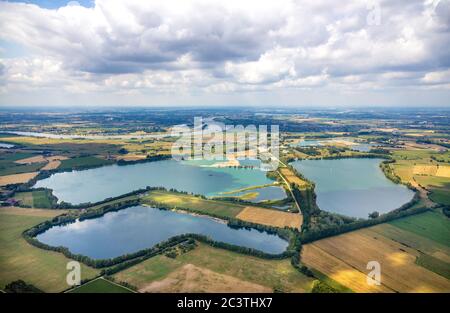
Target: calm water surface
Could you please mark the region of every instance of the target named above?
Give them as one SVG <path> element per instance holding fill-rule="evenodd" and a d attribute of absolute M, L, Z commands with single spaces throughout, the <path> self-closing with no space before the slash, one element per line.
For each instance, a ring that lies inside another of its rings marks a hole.
<path fill-rule="evenodd" d="M 174 188 L 180 191 L 190 192 L 207 196 L 214 196 L 220 193 L 259 185 L 270 184 L 274 182 L 267 178 L 264 172 L 258 169 L 232 168 L 218 168 L 206 166 L 202 162 L 198 166 L 191 162 L 179 162 L 172 160 L 160 161 L 128 165 L 124 166 L 114 165 L 87 170 L 57 173 L 48 178 L 39 181 L 35 184 L 35 188 L 43 187 L 52 189 L 54 194 L 59 200 L 74 204 L 90 202 L 92 203 L 120 195 L 149 186 L 156 187 Z"/>
<path fill-rule="evenodd" d="M 0 148 L 5 148 L 9 149 L 14 147 L 15 145 L 7 143 L 1 143 L 0 141 Z"/>
<path fill-rule="evenodd" d="M 369 213 L 376 211 L 380 213 L 385 213 L 399 207 L 412 199 L 414 193 L 403 185 L 395 184 L 386 178 L 379 166 L 381 159 L 368 159 L 354 158 L 352 159 L 324 160 L 302 160 L 291 163 L 299 172 L 303 174 L 309 179 L 316 183 L 317 205 L 324 210 L 354 217 L 367 218 Z"/>
<path fill-rule="evenodd" d="M 39 241 L 52 246 L 66 246 L 72 253 L 85 255 L 95 259 L 111 258 L 149 248 L 160 242 L 176 235 L 191 233 L 206 235 L 217 241 L 257 249 L 267 253 L 277 254 L 283 252 L 288 247 L 288 242 L 275 235 L 255 230 L 239 229 L 230 228 L 224 223 L 208 217 L 191 215 L 172 211 L 166 211 L 144 206 L 135 206 L 115 212 L 108 213 L 101 217 L 72 223 L 62 226 L 56 226 L 37 236 Z"/>

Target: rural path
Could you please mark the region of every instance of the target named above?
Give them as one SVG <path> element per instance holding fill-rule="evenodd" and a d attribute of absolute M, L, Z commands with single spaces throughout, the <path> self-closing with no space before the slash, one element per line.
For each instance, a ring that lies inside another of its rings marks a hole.
<path fill-rule="evenodd" d="M 301 211 L 300 206 L 296 198 L 293 193 L 292 189 L 289 183 L 288 182 L 278 169 L 277 168 L 277 173 L 278 173 L 285 183 L 287 187 L 290 192 L 293 199 L 300 214 L 302 214 Z M 287 167 L 287 165 L 278 158 L 271 154 L 271 156 L 275 159 L 281 164 L 285 167 Z"/>
<path fill-rule="evenodd" d="M 423 201 L 425 205 L 425 206 L 430 208 L 435 206 L 435 203 L 429 199 L 428 195 L 428 191 L 424 188 L 413 178 L 412 182 L 411 180 L 411 185 L 417 189 L 419 193 L 420 197 Z"/>
<path fill-rule="evenodd" d="M 293 199 L 296 205 L 296 206 L 300 213 L 301 213 L 300 206 L 296 198 L 293 193 L 292 189 L 290 185 L 283 175 L 281 174 L 279 170 L 277 170 L 278 173 L 285 183 L 287 187 L 290 192 Z"/>

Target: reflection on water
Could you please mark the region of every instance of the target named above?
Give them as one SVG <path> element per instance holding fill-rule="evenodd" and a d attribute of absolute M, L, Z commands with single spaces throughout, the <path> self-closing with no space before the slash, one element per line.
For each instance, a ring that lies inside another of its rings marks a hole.
<path fill-rule="evenodd" d="M 254 186 L 270 184 L 274 182 L 267 178 L 264 172 L 258 169 L 246 168 L 221 168 L 206 166 L 197 166 L 192 161 L 186 162 L 179 162 L 172 160 L 143 163 L 123 166 L 113 165 L 87 170 L 57 173 L 48 178 L 39 181 L 35 184 L 35 188 L 43 187 L 52 189 L 55 196 L 61 201 L 77 204 L 88 202 L 96 202 L 150 186 L 157 187 L 173 188 L 182 191 L 209 196 L 215 196 L 222 192 L 230 191 Z"/>
<path fill-rule="evenodd" d="M 380 213 L 385 213 L 399 207 L 412 199 L 414 193 L 402 185 L 395 184 L 386 178 L 379 166 L 381 159 L 371 159 L 354 158 L 350 159 L 328 160 L 304 160 L 291 163 L 299 172 L 303 174 L 309 179 L 316 183 L 317 204 L 321 209 L 349 216 L 363 218 L 367 218 L 369 213 L 376 211 Z"/>
<path fill-rule="evenodd" d="M 172 211 L 166 211 L 144 206 L 137 206 L 121 210 L 117 212 L 110 212 L 101 217 L 77 222 L 61 226 L 56 226 L 37 236 L 38 240 L 51 246 L 66 246 L 72 253 L 85 255 L 95 259 L 111 258 L 149 248 L 171 237 L 187 233 L 194 233 L 208 236 L 215 240 L 246 247 L 260 250 L 267 253 L 275 254 L 282 253 L 288 247 L 288 242 L 275 235 L 270 234 L 252 229 L 236 229 L 228 227 L 225 223 L 208 217 L 191 215 Z"/>

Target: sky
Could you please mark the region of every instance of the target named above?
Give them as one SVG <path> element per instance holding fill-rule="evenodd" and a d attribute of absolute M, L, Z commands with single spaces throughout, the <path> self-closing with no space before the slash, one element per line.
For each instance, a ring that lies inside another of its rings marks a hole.
<path fill-rule="evenodd" d="M 450 0 L 342 0 L 291 1 L 287 0 L 191 0 L 157 0 L 9 1 L 0 1 L 0 106 L 246 106 L 303 107 L 386 106 L 421 107 L 450 106 Z"/>

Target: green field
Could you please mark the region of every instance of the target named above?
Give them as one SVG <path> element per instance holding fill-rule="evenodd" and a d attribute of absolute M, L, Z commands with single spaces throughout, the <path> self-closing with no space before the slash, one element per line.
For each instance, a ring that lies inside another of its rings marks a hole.
<path fill-rule="evenodd" d="M 450 249 L 447 245 L 441 244 L 428 238 L 424 237 L 420 235 L 395 226 L 387 223 L 369 228 L 373 231 L 381 235 L 391 239 L 413 249 L 420 251 L 423 253 L 431 255 L 437 253 L 441 253 L 450 255 Z M 420 214 L 416 216 L 422 216 Z"/>
<path fill-rule="evenodd" d="M 17 164 L 13 162 L 9 162 L 9 165 L 5 165 L 5 163 L 2 164 L 6 166 L 7 167 L 0 169 L 0 176 L 18 174 L 24 173 L 35 172 L 42 168 L 45 164 L 46 163 L 37 163 L 22 165 Z"/>
<path fill-rule="evenodd" d="M 340 293 L 353 293 L 353 291 L 349 288 L 332 279 L 326 275 L 315 269 L 310 269 L 314 274 L 314 276 L 327 285 L 335 290 Z"/>
<path fill-rule="evenodd" d="M 63 170 L 75 169 L 100 166 L 111 164 L 114 162 L 92 156 L 87 156 L 85 157 L 78 157 L 61 161 L 61 164 L 58 169 Z"/>
<path fill-rule="evenodd" d="M 14 208 L 0 208 L 0 289 L 3 289 L 6 284 L 21 279 L 29 283 L 46 292 L 61 292 L 69 287 L 66 282 L 66 276 L 68 272 L 65 267 L 70 260 L 61 254 L 56 252 L 48 251 L 34 247 L 26 242 L 21 235 L 23 231 L 37 224 L 63 213 L 63 211 Z M 94 269 L 81 264 L 81 273 L 82 279 L 86 279 L 94 277 L 99 273 Z"/>
<path fill-rule="evenodd" d="M 431 150 L 426 150 L 413 149 L 409 150 L 399 150 L 393 151 L 393 155 L 396 159 L 413 160 L 420 160 L 431 157 L 431 156 L 436 155 L 441 155 L 436 152 Z"/>
<path fill-rule="evenodd" d="M 233 277 L 246 282 L 250 282 L 256 284 L 275 290 L 290 292 L 309 292 L 312 287 L 313 279 L 305 276 L 292 267 L 289 259 L 281 260 L 269 260 L 240 254 L 222 249 L 214 248 L 204 244 L 199 243 L 195 249 L 178 256 L 174 259 L 159 255 L 116 274 L 113 276 L 119 281 L 123 281 L 129 283 L 134 286 L 141 288 L 152 282 L 162 280 L 175 271 L 186 265 L 191 265 L 217 273 Z"/>
<path fill-rule="evenodd" d="M 429 196 L 431 200 L 437 203 L 445 205 L 450 205 L 450 184 L 446 184 L 446 188 L 430 188 L 430 196 Z"/>
<path fill-rule="evenodd" d="M 146 199 L 155 201 L 173 208 L 177 207 L 180 208 L 191 209 L 200 212 L 200 213 L 211 214 L 223 217 L 235 217 L 243 210 L 244 206 L 237 204 L 205 199 L 195 196 L 177 193 L 162 191 L 151 191 L 142 199 L 144 203 Z"/>
<path fill-rule="evenodd" d="M 24 152 L 17 152 L 11 153 L 13 152 L 8 152 L 6 153 L 2 153 L 0 156 L 0 166 L 1 166 L 3 162 L 14 161 L 27 158 L 34 156 L 35 156 L 35 154 Z"/>
<path fill-rule="evenodd" d="M 43 164 L 36 164 L 22 165 L 15 163 L 15 161 L 26 158 L 34 156 L 34 154 L 28 153 L 20 153 L 22 152 L 15 153 L 11 153 L 7 152 L 9 153 L 4 153 L 0 154 L 0 176 L 5 175 L 18 174 L 20 173 L 33 172 L 45 165 Z"/>
<path fill-rule="evenodd" d="M 448 279 L 450 279 L 450 263 L 448 263 L 432 256 L 426 254 L 422 254 L 417 258 L 416 263 L 419 265 L 431 271 L 435 272 L 435 273 Z"/>
<path fill-rule="evenodd" d="M 102 278 L 99 278 L 71 290 L 67 293 L 134 293 L 130 289 L 126 288 Z"/>
<path fill-rule="evenodd" d="M 441 214 L 434 212 L 427 212 L 425 213 L 411 216 L 389 222 L 390 224 L 413 233 L 419 235 L 437 242 L 441 244 L 446 246 L 450 246 L 450 220 Z"/>
<path fill-rule="evenodd" d="M 23 192 L 19 192 L 14 194 L 14 198 L 17 200 L 20 200 L 22 205 L 30 207 L 39 208 L 51 208 L 52 206 L 52 201 L 50 197 L 50 191 L 46 190 L 35 190 L 37 191 Z"/>
<path fill-rule="evenodd" d="M 34 206 L 33 197 L 33 192 L 29 191 L 31 192 L 18 192 L 14 194 L 14 199 L 20 201 L 22 206 L 32 207 Z"/>

